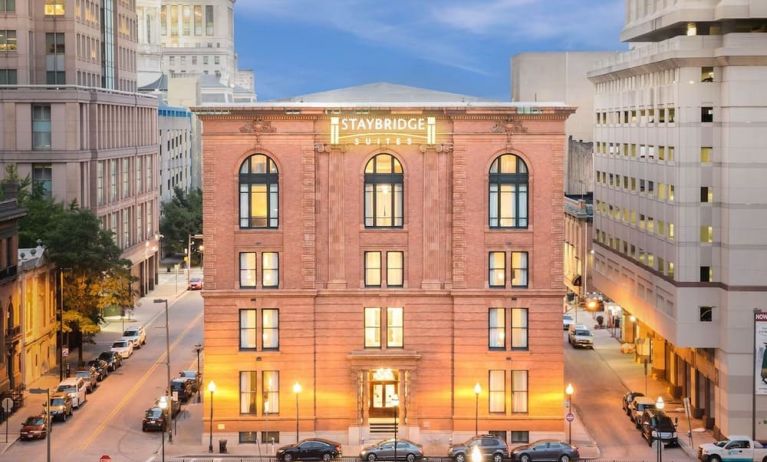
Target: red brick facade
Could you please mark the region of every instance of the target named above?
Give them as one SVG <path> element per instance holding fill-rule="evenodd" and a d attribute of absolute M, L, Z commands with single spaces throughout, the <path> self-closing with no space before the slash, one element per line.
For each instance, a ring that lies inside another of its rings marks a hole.
<path fill-rule="evenodd" d="M 563 210 L 563 177 L 564 121 L 573 110 L 555 105 L 525 110 L 512 103 L 448 107 L 366 108 L 365 117 L 435 117 L 437 134 L 431 145 L 405 134 L 398 145 L 394 137 L 346 138 L 332 145 L 331 118 L 359 110 L 337 111 L 315 105 L 263 103 L 243 108 L 199 108 L 197 112 L 204 124 L 205 378 L 217 384 L 214 416 L 215 438 L 227 437 L 232 444 L 246 432 L 276 431 L 281 444 L 296 441 L 296 397 L 292 386 L 299 381 L 298 407 L 301 437 L 324 436 L 345 444 L 347 456 L 361 444 L 376 439 L 375 427 L 386 423 L 393 408 L 381 409 L 381 391 L 398 393 L 399 434 L 424 444 L 428 454 L 443 454 L 448 443 L 485 431 L 529 432 L 530 439 L 563 434 L 563 357 L 561 337 Z M 489 170 L 495 158 L 509 152 L 522 158 L 529 171 L 529 218 L 526 229 L 492 229 L 489 225 Z M 251 154 L 266 154 L 279 170 L 279 226 L 275 229 L 241 229 L 238 221 L 240 166 Z M 368 228 L 364 219 L 365 166 L 378 153 L 390 153 L 401 163 L 404 176 L 404 225 L 400 228 Z M 402 288 L 366 288 L 364 251 L 401 251 L 404 255 L 404 280 Z M 382 307 L 382 348 L 365 348 L 365 307 Z M 403 348 L 387 348 L 386 307 L 403 307 Z M 528 251 L 528 287 L 510 288 L 510 251 Z M 489 308 L 505 308 L 504 350 L 489 349 Z M 263 349 L 262 309 L 279 309 L 278 349 Z M 279 253 L 279 289 L 262 289 L 261 252 Z M 506 251 L 506 288 L 488 288 L 490 251 Z M 257 348 L 241 350 L 240 309 L 255 309 Z M 525 334 L 511 331 L 511 308 L 527 308 L 527 348 L 513 350 L 510 337 Z M 241 289 L 239 252 L 256 252 L 256 288 Z M 527 371 L 527 412 L 513 413 L 515 399 L 521 409 L 525 391 L 511 371 Z M 263 371 L 279 372 L 279 395 L 266 393 Z M 495 406 L 502 402 L 505 412 L 490 413 L 489 380 L 491 369 L 496 373 Z M 242 395 L 240 371 L 255 371 L 253 393 Z M 277 413 L 264 415 L 264 400 L 280 401 Z M 481 384 L 476 417 L 474 386 Z M 242 400 L 254 402 L 252 413 L 242 407 Z M 210 416 L 206 406 L 204 429 L 207 433 Z"/>

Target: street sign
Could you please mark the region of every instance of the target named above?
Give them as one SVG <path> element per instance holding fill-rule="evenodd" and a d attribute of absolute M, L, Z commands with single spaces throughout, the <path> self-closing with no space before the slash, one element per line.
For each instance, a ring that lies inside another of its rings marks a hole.
<path fill-rule="evenodd" d="M 575 418 L 574 413 L 573 415 L 570 411 L 566 416 L 566 420 L 569 422 L 573 422 Z"/>
<path fill-rule="evenodd" d="M 99 462 L 112 462 L 112 458 L 108 455 L 102 455 L 99 460 Z"/>
<path fill-rule="evenodd" d="M 7 397 L 2 400 L 2 407 L 6 414 L 10 414 L 13 408 L 14 403 L 12 399 Z"/>
<path fill-rule="evenodd" d="M 69 353 L 69 351 L 68 347 L 63 347 L 62 350 L 62 356 L 64 357 L 68 357 Z"/>

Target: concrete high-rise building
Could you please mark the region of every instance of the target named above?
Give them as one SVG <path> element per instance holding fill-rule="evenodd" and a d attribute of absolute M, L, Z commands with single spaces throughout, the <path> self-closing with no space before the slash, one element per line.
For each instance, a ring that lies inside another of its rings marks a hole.
<path fill-rule="evenodd" d="M 667 379 L 675 396 L 690 396 L 693 412 L 721 434 L 752 434 L 753 417 L 767 414 L 767 396 L 757 396 L 753 406 L 754 369 L 752 332 L 755 307 L 764 307 L 764 294 L 767 289 L 767 165 L 764 154 L 767 150 L 767 33 L 767 2 L 760 0 L 627 0 L 622 40 L 633 44 L 634 49 L 606 62 L 589 74 L 596 90 L 595 103 L 595 284 L 624 308 L 623 339 L 637 344 L 639 355 L 650 359 L 653 371 Z M 767 424 L 755 422 L 756 438 L 767 438 Z"/>
<path fill-rule="evenodd" d="M 34 0 L 3 3 L 7 9 L 0 18 L 0 30 L 7 32 L 0 59 L 0 76 L 6 85 L 0 88 L 0 168 L 13 163 L 22 177 L 28 175 L 57 201 L 73 202 L 90 209 L 100 218 L 105 229 L 112 230 L 125 258 L 133 262 L 133 274 L 139 278 L 140 293 L 144 293 L 154 286 L 158 240 L 158 161 L 157 98 L 136 93 L 136 13 L 131 2 L 112 0 L 93 1 L 85 0 Z"/>
<path fill-rule="evenodd" d="M 160 163 L 160 183 L 159 187 L 161 203 L 169 201 L 174 197 L 174 188 L 179 188 L 183 191 L 188 193 L 192 186 L 192 153 L 194 144 L 193 135 L 193 114 L 186 108 L 161 105 L 159 109 Z"/>

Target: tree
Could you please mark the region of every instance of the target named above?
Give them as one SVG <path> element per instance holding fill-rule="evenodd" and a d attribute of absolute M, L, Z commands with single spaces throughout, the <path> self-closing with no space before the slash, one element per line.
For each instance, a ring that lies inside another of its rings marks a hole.
<path fill-rule="evenodd" d="M 163 204 L 162 215 L 160 223 L 160 231 L 164 238 L 164 248 L 166 253 L 182 254 L 187 245 L 188 236 L 201 233 L 202 229 L 202 192 L 197 188 L 188 194 L 176 186 L 174 190 L 174 196 L 171 201 Z"/>

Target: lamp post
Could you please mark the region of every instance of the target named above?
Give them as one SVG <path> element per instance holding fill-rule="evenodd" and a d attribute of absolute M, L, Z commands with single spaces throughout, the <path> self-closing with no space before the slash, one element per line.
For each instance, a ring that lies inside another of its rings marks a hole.
<path fill-rule="evenodd" d="M 30 388 L 29 391 L 32 394 L 46 394 L 46 429 L 47 451 L 47 462 L 51 462 L 51 440 L 52 436 L 50 404 L 50 388 Z"/>
<path fill-rule="evenodd" d="M 216 390 L 216 386 L 214 382 L 210 381 L 208 385 L 208 390 L 210 394 L 210 420 L 209 433 L 210 431 L 209 440 L 209 453 L 213 453 L 213 442 L 212 444 L 213 438 L 213 402 L 214 394 Z"/>
<path fill-rule="evenodd" d="M 164 419 L 164 425 L 161 433 L 162 439 L 161 449 L 162 453 L 162 462 L 166 461 L 165 460 L 165 437 L 166 427 L 169 431 L 171 429 L 167 424 L 167 419 Z M 164 415 L 167 409 L 168 409 L 168 405 L 167 396 L 163 394 L 160 398 L 158 406 L 162 411 Z M 172 410 L 170 413 L 172 417 Z"/>
<path fill-rule="evenodd" d="M 70 268 L 59 268 L 59 284 L 60 300 L 58 313 L 59 315 L 59 327 L 58 331 L 59 341 L 59 357 L 60 381 L 63 381 L 64 375 L 64 339 L 63 330 L 64 294 L 64 272 L 73 270 Z"/>
<path fill-rule="evenodd" d="M 657 446 L 657 459 L 656 457 L 657 462 L 662 462 L 662 439 L 661 434 L 659 429 L 657 429 L 652 433 L 655 433 L 655 437 Z M 657 410 L 661 411 L 664 409 L 665 405 L 663 398 L 659 396 L 656 401 L 655 406 Z"/>
<path fill-rule="evenodd" d="M 394 394 L 391 398 L 391 403 L 394 408 L 394 461 L 396 462 L 397 458 L 397 442 L 398 420 L 398 416 L 399 398 L 397 394 Z"/>
<path fill-rule="evenodd" d="M 200 370 L 200 354 L 203 349 L 203 348 L 202 344 L 197 344 L 195 345 L 195 349 L 197 356 L 197 371 L 196 380 L 199 386 L 203 383 L 201 381 Z M 198 386 L 197 402 L 199 403 L 201 399 L 201 391 Z"/>
<path fill-rule="evenodd" d="M 295 382 L 293 386 L 293 391 L 295 395 L 296 401 L 296 443 L 300 442 L 299 441 L 299 395 L 302 390 L 302 388 L 299 382 Z"/>
<path fill-rule="evenodd" d="M 154 303 L 164 303 L 165 309 L 165 317 L 166 323 L 165 327 L 166 339 L 166 370 L 167 374 L 166 393 L 168 395 L 170 395 L 170 388 L 171 384 L 170 373 L 170 361 L 169 338 L 169 324 L 168 303 L 168 299 L 154 299 Z M 169 442 L 172 442 L 172 430 L 169 434 Z M 173 418 L 171 412 L 171 428 Z"/>
<path fill-rule="evenodd" d="M 568 413 L 572 413 L 572 396 L 574 392 L 574 388 L 573 388 L 572 384 L 568 384 L 565 391 L 568 399 Z M 568 444 L 572 444 L 572 438 L 571 440 L 572 432 L 571 434 L 572 425 L 572 421 L 568 419 Z"/>
<path fill-rule="evenodd" d="M 475 395 L 475 436 L 479 435 L 478 434 L 478 399 L 481 392 L 481 387 L 478 381 L 475 385 L 473 390 Z"/>

